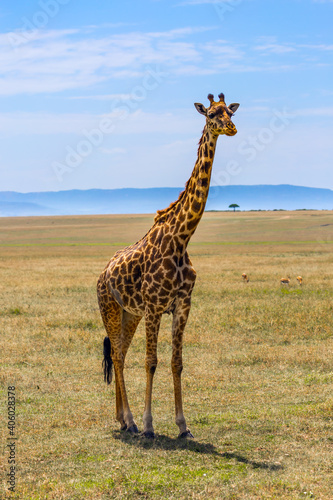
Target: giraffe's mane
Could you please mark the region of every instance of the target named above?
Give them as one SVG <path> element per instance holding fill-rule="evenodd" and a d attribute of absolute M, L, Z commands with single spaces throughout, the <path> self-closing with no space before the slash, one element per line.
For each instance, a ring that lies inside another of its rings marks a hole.
<path fill-rule="evenodd" d="M 178 199 L 171 203 L 167 208 L 160 210 L 158 210 L 154 218 L 154 223 L 158 222 L 172 211 L 176 206 L 176 205 L 182 201 L 187 190 L 190 179 L 186 182 L 185 187 L 185 189 L 180 193 Z M 203 137 L 205 129 L 204 129 L 201 137 L 198 144 L 198 154 L 199 156 L 199 151 L 203 141 Z"/>
<path fill-rule="evenodd" d="M 172 211 L 179 202 L 181 202 L 185 194 L 187 186 L 189 182 L 188 180 L 185 186 L 185 187 L 185 188 L 179 195 L 178 199 L 171 203 L 167 208 L 160 210 L 158 210 L 154 218 L 154 223 L 158 222 Z"/>

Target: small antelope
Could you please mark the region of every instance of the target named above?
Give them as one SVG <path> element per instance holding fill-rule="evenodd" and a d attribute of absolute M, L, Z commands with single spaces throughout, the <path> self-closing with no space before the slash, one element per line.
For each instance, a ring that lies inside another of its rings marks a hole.
<path fill-rule="evenodd" d="M 301 276 L 299 276 L 296 278 L 300 286 L 301 284 L 302 286 L 302 282 L 303 280 Z"/>
<path fill-rule="evenodd" d="M 288 285 L 290 282 L 290 278 L 288 275 L 288 278 L 282 278 L 281 277 L 280 282 L 281 286 L 283 284 Z"/>
<path fill-rule="evenodd" d="M 249 279 L 246 273 L 243 273 L 242 276 L 244 282 L 249 282 Z"/>

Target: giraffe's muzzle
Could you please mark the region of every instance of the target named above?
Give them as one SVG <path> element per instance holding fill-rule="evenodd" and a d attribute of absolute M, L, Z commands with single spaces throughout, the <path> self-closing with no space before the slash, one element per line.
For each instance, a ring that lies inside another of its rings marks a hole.
<path fill-rule="evenodd" d="M 227 127 L 225 134 L 228 136 L 233 136 L 237 134 L 237 130 L 235 126 L 231 127 Z"/>

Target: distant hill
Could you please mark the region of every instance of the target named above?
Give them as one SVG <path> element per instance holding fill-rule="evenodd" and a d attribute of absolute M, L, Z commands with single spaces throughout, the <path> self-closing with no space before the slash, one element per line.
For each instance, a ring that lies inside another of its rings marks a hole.
<path fill-rule="evenodd" d="M 25 202 L 14 202 L 0 201 L 0 212 L 0 216 L 4 217 L 19 216 L 33 216 L 54 215 L 58 215 L 58 211 L 35 203 Z M 0 193 L 0 199 L 1 201 L 1 191 Z"/>
<path fill-rule="evenodd" d="M 0 192 L 0 216 L 63 215 L 153 213 L 168 206 L 172 201 L 176 200 L 183 188 L 149 188 L 145 189 L 125 188 L 127 189 L 104 190 L 100 189 L 26 193 L 8 192 Z M 287 185 L 257 185 L 249 186 L 240 185 L 236 186 L 212 186 L 205 210 L 228 210 L 229 204 L 236 203 L 240 206 L 240 210 L 267 210 L 282 209 L 286 210 L 307 209 L 333 209 L 333 191 L 329 189 L 315 188 Z"/>

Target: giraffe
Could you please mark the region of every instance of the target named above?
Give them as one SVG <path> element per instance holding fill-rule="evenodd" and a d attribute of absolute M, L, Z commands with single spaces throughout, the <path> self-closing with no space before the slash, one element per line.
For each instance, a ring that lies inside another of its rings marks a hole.
<path fill-rule="evenodd" d="M 146 373 L 146 388 L 142 435 L 148 438 L 154 438 L 152 411 L 152 392 L 154 375 L 157 365 L 157 342 L 162 313 L 172 314 L 172 354 L 171 363 L 174 387 L 175 413 L 175 421 L 179 429 L 179 438 L 193 437 L 187 426 L 183 412 L 181 383 L 183 334 L 190 310 L 191 302 L 191 295 L 196 279 L 196 273 L 189 258 L 186 248 L 202 217 L 208 195 L 212 168 L 218 135 L 234 136 L 237 132 L 231 118 L 240 105 L 235 103 L 227 106 L 222 92 L 217 103 L 212 94 L 207 95 L 211 105 L 207 108 L 201 103 L 194 103 L 196 110 L 206 117 L 206 123 L 199 143 L 197 160 L 191 175 L 178 199 L 165 209 L 157 211 L 153 224 L 147 234 L 136 243 L 116 252 L 107 265 L 97 281 L 97 294 L 101 315 L 107 334 L 104 340 L 104 377 L 106 382 L 110 383 L 114 365 L 116 392 L 116 417 L 122 429 L 134 434 L 139 432 L 129 406 L 123 373 L 125 357 L 137 327 L 141 319 L 145 317 L 146 343 L 145 369 Z"/>

